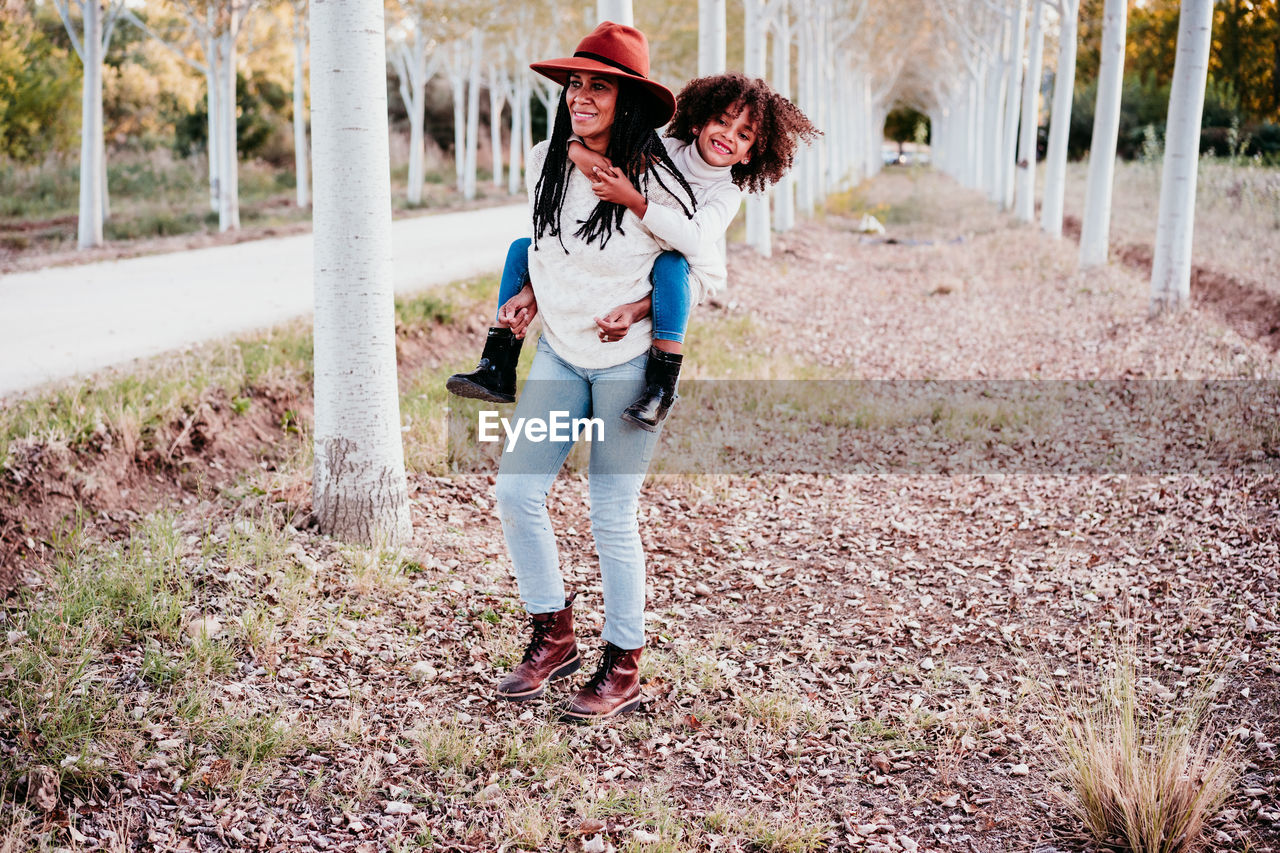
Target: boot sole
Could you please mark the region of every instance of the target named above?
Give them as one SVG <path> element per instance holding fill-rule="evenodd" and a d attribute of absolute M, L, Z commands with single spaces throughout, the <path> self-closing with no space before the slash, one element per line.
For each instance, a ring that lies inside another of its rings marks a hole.
<path fill-rule="evenodd" d="M 650 424 L 625 411 L 620 415 L 621 419 L 631 424 L 649 432 L 657 432 L 661 421 L 655 424 Z"/>
<path fill-rule="evenodd" d="M 448 391 L 457 396 L 489 402 L 502 403 L 511 403 L 515 401 L 515 395 L 500 394 L 469 380 L 456 375 L 450 377 L 446 382 L 446 387 Z"/>
<path fill-rule="evenodd" d="M 640 706 L 643 696 L 639 695 L 606 714 L 581 714 L 574 712 L 570 709 L 565 709 L 560 716 L 561 721 L 577 724 L 584 724 L 600 720 L 610 719 L 634 711 Z"/>
<path fill-rule="evenodd" d="M 566 677 L 578 671 L 581 667 L 581 655 L 579 655 L 550 674 L 543 684 L 531 690 L 520 693 L 505 693 L 498 691 L 496 696 L 507 701 L 522 702 L 538 698 L 544 695 L 546 684 Z"/>

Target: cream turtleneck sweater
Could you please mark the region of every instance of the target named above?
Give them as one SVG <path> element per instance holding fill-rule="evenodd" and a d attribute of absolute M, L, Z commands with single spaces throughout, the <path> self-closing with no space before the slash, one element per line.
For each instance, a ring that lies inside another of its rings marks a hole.
<path fill-rule="evenodd" d="M 663 137 L 663 142 L 673 160 L 694 191 L 698 207 L 691 220 L 676 209 L 650 204 L 642 223 L 661 243 L 685 256 L 691 266 L 694 303 L 700 303 L 709 294 L 722 290 L 727 280 L 726 259 L 721 247 L 726 231 L 741 205 L 742 191 L 732 183 L 730 166 L 718 167 L 706 163 L 693 143 L 687 143 L 668 137 Z"/>

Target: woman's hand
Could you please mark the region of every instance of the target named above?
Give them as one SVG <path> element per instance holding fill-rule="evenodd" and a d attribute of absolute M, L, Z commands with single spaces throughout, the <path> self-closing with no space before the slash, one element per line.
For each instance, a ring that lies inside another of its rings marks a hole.
<path fill-rule="evenodd" d="M 592 188 L 597 197 L 604 201 L 619 204 L 627 208 L 638 217 L 642 219 L 647 211 L 647 200 L 621 172 L 611 167 L 604 169 L 596 167 L 592 179 Z"/>
<path fill-rule="evenodd" d="M 582 173 L 589 179 L 594 179 L 594 169 L 608 170 L 612 168 L 612 164 L 608 157 L 593 151 L 584 144 L 575 140 L 570 142 L 568 154 L 569 158 Z"/>
<path fill-rule="evenodd" d="M 498 325 L 510 328 L 517 339 L 523 339 L 529 325 L 537 314 L 537 302 L 531 284 L 526 284 L 522 290 L 501 306 L 497 316 Z"/>
<path fill-rule="evenodd" d="M 594 319 L 599 329 L 598 336 L 602 342 L 615 342 L 623 339 L 628 332 L 631 325 L 649 315 L 651 308 L 651 296 L 647 296 L 639 301 L 625 304 L 614 309 L 603 316 Z"/>

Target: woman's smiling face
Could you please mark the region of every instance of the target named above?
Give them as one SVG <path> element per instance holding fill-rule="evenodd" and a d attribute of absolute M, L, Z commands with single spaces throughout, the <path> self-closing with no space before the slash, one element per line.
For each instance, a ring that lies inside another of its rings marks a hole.
<path fill-rule="evenodd" d="M 603 153 L 607 147 L 615 114 L 618 92 L 618 82 L 614 76 L 575 72 L 570 74 L 566 92 L 566 102 L 569 109 L 573 133 L 581 137 L 590 149 Z"/>

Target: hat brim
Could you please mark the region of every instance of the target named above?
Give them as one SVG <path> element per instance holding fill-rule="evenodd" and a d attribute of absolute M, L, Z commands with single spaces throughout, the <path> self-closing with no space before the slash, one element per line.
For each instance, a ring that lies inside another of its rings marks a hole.
<path fill-rule="evenodd" d="M 648 95 L 654 106 L 654 126 L 659 127 L 666 124 L 675 113 L 675 96 L 668 88 L 657 82 L 641 76 L 632 74 L 597 60 L 586 57 L 567 57 L 542 62 L 532 63 L 529 67 L 536 72 L 552 80 L 562 86 L 567 85 L 570 73 L 574 72 L 600 74 L 631 80 L 640 85 L 643 91 Z"/>

